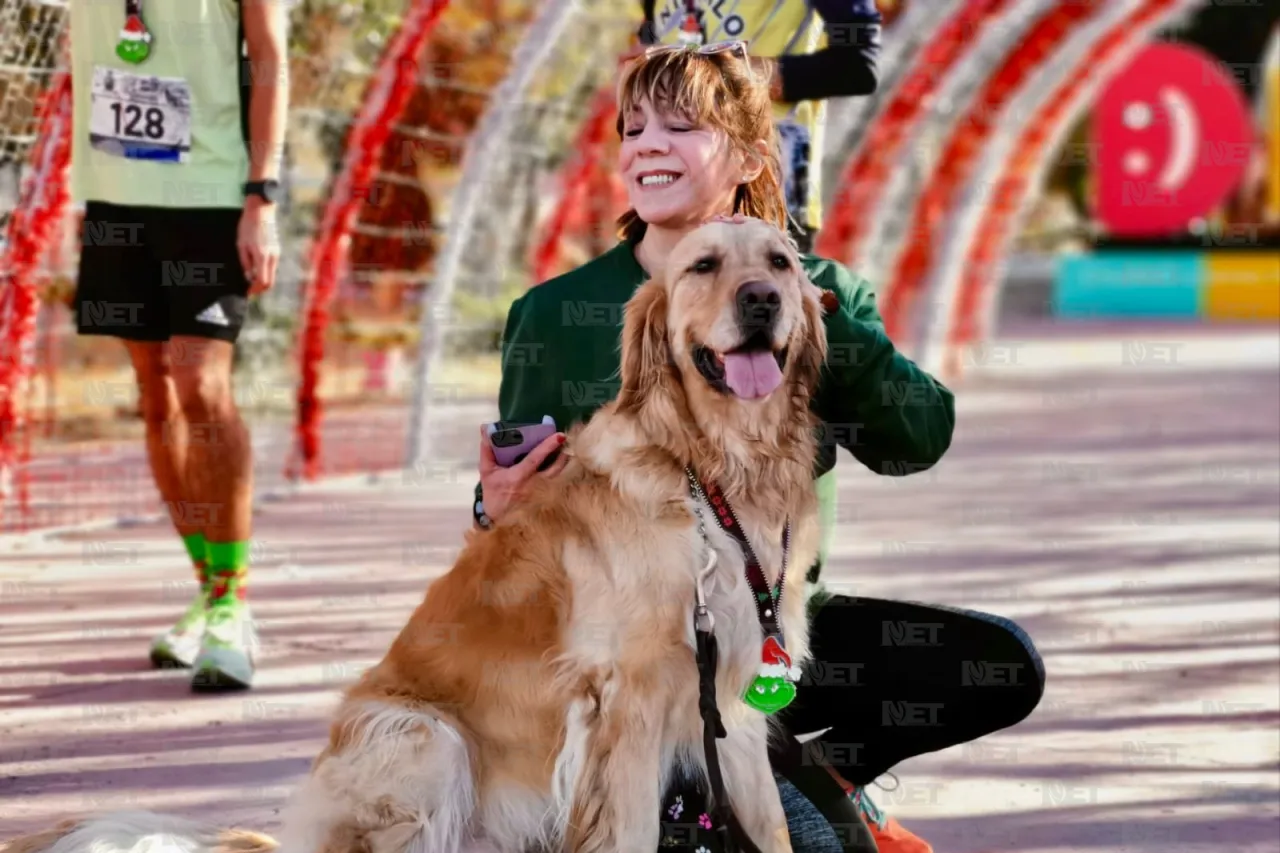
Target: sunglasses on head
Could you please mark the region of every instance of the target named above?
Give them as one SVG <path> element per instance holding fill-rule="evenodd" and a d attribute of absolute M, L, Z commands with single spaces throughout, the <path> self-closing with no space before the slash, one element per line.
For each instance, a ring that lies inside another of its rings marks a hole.
<path fill-rule="evenodd" d="M 741 58 L 745 59 L 747 55 L 747 42 L 742 40 L 731 40 L 702 45 L 692 43 L 669 45 L 654 45 L 646 48 L 643 55 L 647 57 L 662 53 L 686 51 L 708 56 L 723 53 L 731 53 Z"/>

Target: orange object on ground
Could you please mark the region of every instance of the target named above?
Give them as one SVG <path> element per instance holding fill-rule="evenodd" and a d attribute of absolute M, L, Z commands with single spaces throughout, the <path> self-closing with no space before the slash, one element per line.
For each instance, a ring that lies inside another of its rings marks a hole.
<path fill-rule="evenodd" d="M 868 796 L 865 789 L 855 789 L 850 795 L 869 829 L 876 843 L 879 853 L 934 853 L 931 845 L 905 828 L 895 819 L 884 814 Z"/>
<path fill-rule="evenodd" d="M 900 825 L 895 818 L 889 817 L 883 827 L 869 821 L 869 828 L 878 848 L 879 853 L 933 853 L 933 848 L 928 843 Z"/>

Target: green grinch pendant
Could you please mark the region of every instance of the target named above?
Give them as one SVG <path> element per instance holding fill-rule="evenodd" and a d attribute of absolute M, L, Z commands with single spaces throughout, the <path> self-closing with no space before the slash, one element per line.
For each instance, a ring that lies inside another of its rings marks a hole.
<path fill-rule="evenodd" d="M 765 639 L 762 649 L 762 660 L 758 673 L 744 694 L 743 699 L 747 705 L 767 715 L 773 714 L 787 707 L 797 696 L 796 682 L 801 678 L 799 668 L 793 666 L 790 658 L 777 637 L 771 635 Z"/>
<path fill-rule="evenodd" d="M 149 57 L 152 36 L 139 14 L 129 14 L 126 19 L 125 25 L 120 34 L 120 40 L 116 47 L 116 53 L 123 61 L 133 64 L 140 64 Z"/>

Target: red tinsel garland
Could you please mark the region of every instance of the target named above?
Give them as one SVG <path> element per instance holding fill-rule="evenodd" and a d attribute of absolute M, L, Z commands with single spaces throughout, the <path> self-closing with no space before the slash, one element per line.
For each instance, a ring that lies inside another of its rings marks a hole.
<path fill-rule="evenodd" d="M 36 320 L 39 304 L 35 275 L 39 261 L 46 255 L 70 196 L 66 176 L 71 150 L 71 82 L 69 74 L 59 72 L 38 106 L 39 133 L 29 159 L 34 167 L 23 188 L 9 224 L 6 247 L 0 259 L 0 270 L 7 270 L 6 309 L 0 321 L 0 470 L 16 468 L 19 509 L 25 520 L 28 509 L 28 488 L 29 434 L 23 444 L 20 455 L 16 454 L 12 438 L 21 426 L 24 415 L 17 398 L 19 387 L 32 367 Z"/>
<path fill-rule="evenodd" d="M 934 92 L 967 50 L 971 49 L 985 23 L 1004 10 L 1009 0 L 970 0 L 951 17 L 914 60 L 912 68 L 894 92 L 880 119 L 874 124 L 857 153 L 846 166 L 838 183 L 839 190 L 817 239 L 816 254 L 855 264 L 858 259 L 861 241 L 869 224 L 867 217 L 896 167 L 900 151 L 910 129 L 927 110 Z"/>
<path fill-rule="evenodd" d="M 392 131 L 392 125 L 402 113 L 418 81 L 420 54 L 438 19 L 448 5 L 448 0 L 432 0 L 414 3 L 381 60 L 359 112 L 350 130 L 340 174 L 336 175 L 312 253 L 311 284 L 304 322 L 297 410 L 296 437 L 305 479 L 313 479 L 319 474 L 321 402 L 318 397 L 319 375 L 332 304 L 347 242 L 361 204 L 369 197 L 380 153 Z M 297 453 L 286 468 L 286 477 L 297 479 Z"/>
<path fill-rule="evenodd" d="M 566 167 L 562 183 L 564 190 L 556 209 L 536 249 L 533 264 L 533 284 L 541 283 L 551 277 L 560 252 L 560 246 L 570 219 L 576 209 L 588 201 L 588 191 L 598 172 L 608 128 L 614 123 L 616 114 L 616 99 L 612 86 L 605 86 L 595 97 L 591 113 L 583 127 L 575 144 L 576 158 Z"/>
<path fill-rule="evenodd" d="M 1075 119 L 1080 106 L 1078 100 L 1086 87 L 1097 82 L 1095 70 L 1108 67 L 1117 52 L 1132 44 L 1136 38 L 1147 38 L 1144 29 L 1175 4 L 1176 0 L 1149 0 L 1109 30 L 1089 51 L 1063 83 L 1041 107 L 1018 139 L 1012 155 L 1006 163 L 988 207 L 976 232 L 977 237 L 967 254 L 956 300 L 949 321 L 945 343 L 951 373 L 957 372 L 956 356 L 960 347 L 986 335 L 988 330 L 978 327 L 986 320 L 982 308 L 998 283 L 993 276 L 999 255 L 1008 244 L 1017 215 L 1036 175 L 1036 165 L 1042 161 L 1044 148 L 1056 138 L 1065 124 Z"/>
<path fill-rule="evenodd" d="M 971 174 L 979 150 L 994 129 L 997 116 L 1035 66 L 1060 45 L 1075 27 L 1086 21 L 1100 7 L 1100 0 L 1065 0 L 1034 24 L 983 87 L 969 113 L 954 130 L 938 160 L 938 166 L 927 188 L 916 202 L 910 232 L 913 236 L 899 260 L 890 281 L 883 307 L 886 334 L 892 337 L 899 335 L 933 259 L 933 236 L 953 206 L 954 198 Z"/>

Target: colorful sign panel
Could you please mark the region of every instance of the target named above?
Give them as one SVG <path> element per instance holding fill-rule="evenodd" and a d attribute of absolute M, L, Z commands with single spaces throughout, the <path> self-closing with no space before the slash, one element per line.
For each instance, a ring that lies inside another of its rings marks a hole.
<path fill-rule="evenodd" d="M 1146 47 L 1110 82 L 1095 105 L 1093 129 L 1097 163 L 1097 216 L 1113 235 L 1137 237 L 1171 236 L 1185 231 L 1191 220 L 1208 215 L 1240 184 L 1252 156 L 1255 136 L 1248 107 L 1239 87 L 1214 57 L 1195 47 L 1158 43 Z"/>
<path fill-rule="evenodd" d="M 1280 250 L 1215 252 L 1167 251 L 1123 251 L 1067 255 L 1059 258 L 1052 300 L 1052 315 L 1062 318 L 1089 319 L 1175 319 L 1248 322 L 1262 321 L 1271 324 L 1280 319 Z"/>

